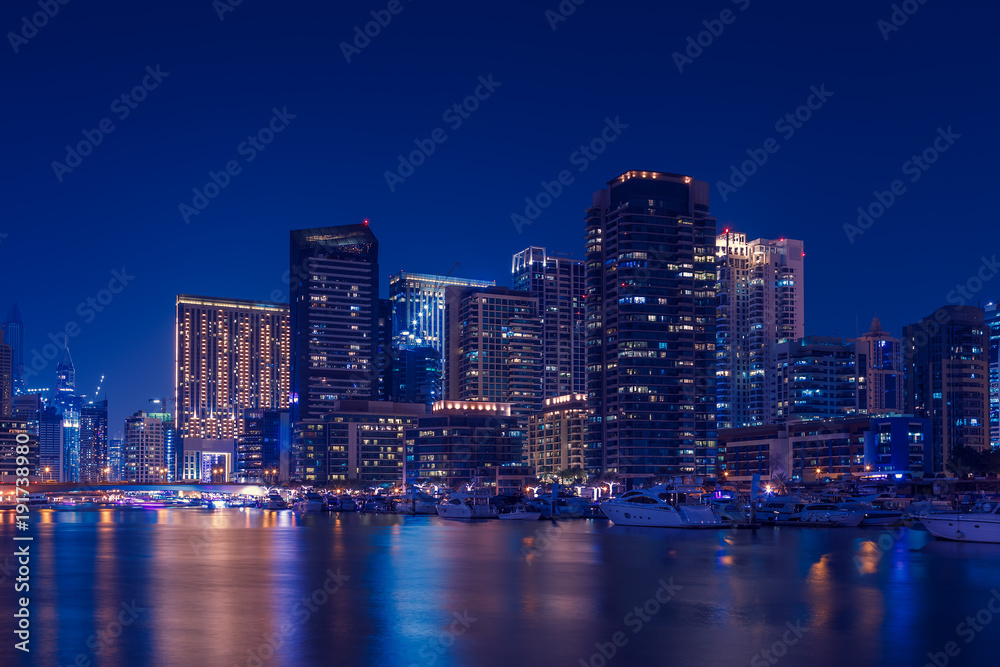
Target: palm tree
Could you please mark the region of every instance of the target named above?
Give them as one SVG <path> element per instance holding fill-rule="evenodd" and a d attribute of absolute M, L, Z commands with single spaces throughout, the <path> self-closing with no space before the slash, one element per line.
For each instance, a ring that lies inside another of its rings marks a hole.
<path fill-rule="evenodd" d="M 575 481 L 580 480 L 585 481 L 587 476 L 584 470 L 579 467 L 572 467 L 560 470 L 555 473 L 555 477 L 559 479 L 560 482 L 565 485 L 571 484 Z"/>

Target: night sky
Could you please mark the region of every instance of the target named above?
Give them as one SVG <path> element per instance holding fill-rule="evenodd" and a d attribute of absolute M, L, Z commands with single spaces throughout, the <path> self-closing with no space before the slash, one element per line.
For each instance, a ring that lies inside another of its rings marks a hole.
<path fill-rule="evenodd" d="M 625 170 L 644 169 L 686 174 L 711 183 L 712 211 L 720 223 L 757 238 L 790 236 L 806 241 L 806 333 L 852 336 L 877 314 L 891 332 L 932 312 L 1000 250 L 995 204 L 1000 148 L 996 123 L 997 3 L 909 0 L 892 25 L 892 2 L 725 1 L 691 3 L 566 1 L 527 2 L 441 3 L 379 0 L 341 3 L 218 0 L 70 1 L 36 31 L 23 28 L 22 17 L 40 12 L 37 0 L 8 0 L 0 11 L 2 31 L 5 222 L 0 228 L 4 284 L 0 313 L 17 300 L 25 321 L 27 358 L 70 322 L 80 327 L 71 344 L 80 392 L 90 392 L 104 372 L 114 431 L 151 396 L 172 395 L 174 297 L 179 293 L 267 300 L 287 297 L 288 230 L 369 221 L 380 241 L 383 293 L 393 272 L 453 273 L 508 283 L 511 253 L 533 244 L 583 257 L 583 213 L 594 191 Z M 565 169 L 573 180 L 520 234 L 510 219 Z M 900 195 L 861 235 L 843 229 L 897 180 Z M 402 183 L 384 174 L 433 136 L 444 140 Z M 206 204 L 193 194 L 230 163 L 235 175 L 197 215 L 183 215 L 179 205 Z M 749 152 L 768 160 L 735 191 L 720 191 Z M 85 306 L 123 269 L 129 284 L 98 313 Z M 112 130 L 78 164 L 66 151 L 103 126 Z M 373 20 L 371 12 L 390 20 L 362 49 L 355 46 L 355 28 Z M 276 108 L 283 117 L 271 144 L 244 143 L 272 121 Z M 577 153 L 609 125 L 617 126 L 601 155 Z M 925 169 L 907 162 L 934 144 L 940 130 L 942 153 Z M 987 282 L 969 303 L 1000 297 L 999 281 Z M 473 113 L 445 112 L 479 90 Z M 28 386 L 52 386 L 52 362 Z M 781 120 L 811 101 L 806 122 Z M 120 97 L 145 81 L 141 102 Z"/>

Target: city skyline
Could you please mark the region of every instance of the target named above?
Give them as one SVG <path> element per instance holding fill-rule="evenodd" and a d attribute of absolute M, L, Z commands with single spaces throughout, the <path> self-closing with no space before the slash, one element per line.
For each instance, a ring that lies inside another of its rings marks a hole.
<path fill-rule="evenodd" d="M 152 350 L 170 350 L 170 304 L 177 294 L 209 294 L 249 300 L 288 300 L 287 261 L 281 252 L 290 229 L 370 221 L 383 242 L 380 283 L 401 270 L 445 275 L 458 261 L 461 275 L 505 284 L 511 254 L 531 244 L 583 259 L 581 215 L 594 191 L 615 174 L 635 168 L 685 173 L 710 183 L 712 208 L 719 221 L 756 238 L 797 238 L 805 243 L 811 275 L 831 276 L 807 295 L 807 335 L 856 336 L 876 315 L 894 336 L 911 320 L 957 298 L 971 304 L 998 299 L 999 286 L 968 284 L 996 249 L 978 241 L 991 233 L 989 153 L 996 141 L 977 82 L 991 75 L 984 41 L 960 40 L 943 55 L 921 48 L 940 30 L 968 28 L 986 7 L 927 7 L 887 39 L 875 25 L 890 9 L 857 2 L 820 15 L 831 32 L 816 31 L 817 9 L 749 7 L 704 53 L 678 71 L 674 61 L 709 16 L 703 7 L 645 4 L 642 24 L 584 6 L 553 29 L 536 3 L 519 2 L 484 16 L 502 34 L 527 34 L 524 61 L 496 57 L 497 36 L 484 43 L 460 30 L 460 18 L 438 11 L 408 12 L 348 63 L 338 47 L 369 12 L 345 7 L 316 7 L 275 16 L 245 2 L 220 21 L 209 5 L 189 0 L 165 16 L 154 8 L 96 9 L 93 28 L 78 33 L 64 14 L 17 51 L 8 86 L 25 103 L 9 113 L 25 134 L 12 140 L 5 176 L 16 193 L 0 250 L 12 273 L 33 276 L 30 282 L 13 281 L 7 301 L 20 303 L 25 329 L 25 363 L 72 322 L 80 331 L 70 340 L 82 385 L 91 386 L 105 372 L 114 423 L 132 412 L 122 398 L 171 395 L 171 361 L 138 371 L 135 362 Z M 624 57 L 608 47 L 616 36 L 641 46 L 616 73 L 625 89 L 653 82 L 679 96 L 703 99 L 704 106 L 646 104 L 605 95 L 580 102 L 594 72 Z M 178 210 L 233 158 L 243 161 L 241 173 L 187 223 Z M 60 182 L 51 168 L 107 115 L 116 128 Z M 449 137 L 392 191 L 384 177 L 440 125 Z M 287 106 L 289 124 L 248 164 L 237 148 Z M 166 76 L 125 119 L 110 103 L 158 67 Z M 456 130 L 441 113 L 475 92 L 490 75 L 500 84 Z M 414 59 L 429 35 L 448 34 L 469 55 L 459 64 L 427 54 Z M 915 182 L 902 165 L 945 141 L 949 129 L 960 137 Z M 231 53 L 256 54 L 262 48 L 284 55 L 268 68 L 235 68 Z M 562 190 L 528 225 L 514 226 L 511 215 L 525 216 L 526 198 L 546 204 L 543 181 Z M 592 160 L 579 152 L 617 120 L 627 127 Z M 850 240 L 843 225 L 858 225 L 858 207 L 880 213 L 876 191 L 893 204 Z M 954 192 L 962 192 L 963 222 L 937 234 Z M 557 78 L 524 62 L 562 62 L 569 47 L 577 60 Z M 218 270 L 219 248 L 244 258 L 253 271 Z M 71 54 L 90 51 L 94 42 L 104 44 L 99 67 L 79 68 Z M 744 164 L 771 139 L 781 147 L 758 166 Z M 333 72 L 334 86 L 314 86 L 316 67 Z M 601 49 L 574 48 L 592 34 L 602 34 Z M 397 108 L 403 98 L 408 112 L 388 122 L 382 108 Z M 24 12 L 11 6 L 5 24 L 17 27 Z M 204 43 L 206 52 L 194 58 L 182 44 Z M 158 131 L 179 116 L 188 119 L 167 135 Z M 41 229 L 51 229 L 58 243 L 42 244 Z M 51 384 L 51 364 L 32 384 Z M 811 86 L 831 95 L 818 107 Z M 741 111 L 735 120 L 720 111 L 735 103 Z M 895 196 L 889 186 L 898 178 L 907 192 Z M 879 288 L 907 285 L 890 299 Z M 129 194 L 108 201 L 101 193 L 108 189 Z M 368 80 L 382 76 L 385 86 L 372 92 Z M 52 79 L 57 61 L 72 68 Z M 775 38 L 764 46 L 754 27 Z M 322 31 L 321 25 L 342 26 L 342 34 Z M 801 108 L 808 121 L 787 122 Z M 858 47 L 843 55 L 845 38 Z M 37 81 L 53 82 L 39 95 Z"/>

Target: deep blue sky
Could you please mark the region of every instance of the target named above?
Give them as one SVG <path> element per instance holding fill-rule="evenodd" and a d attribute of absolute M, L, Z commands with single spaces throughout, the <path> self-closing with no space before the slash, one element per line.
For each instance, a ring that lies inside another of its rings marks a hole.
<path fill-rule="evenodd" d="M 994 2 L 930 0 L 885 40 L 876 22 L 891 17 L 891 2 L 821 2 L 749 0 L 684 3 L 586 1 L 553 31 L 544 11 L 558 8 L 558 0 L 467 3 L 402 2 L 403 10 L 348 64 L 338 45 L 389 2 L 299 3 L 245 0 L 221 22 L 210 0 L 78 1 L 68 3 L 15 54 L 7 37 L 2 45 L 5 209 L 0 255 L 6 278 L 2 302 L 19 301 L 25 321 L 28 351 L 46 343 L 46 335 L 76 320 L 82 332 L 70 343 L 83 391 L 106 372 L 114 425 L 155 395 L 172 395 L 174 296 L 180 292 L 266 300 L 284 287 L 289 229 L 370 221 L 380 240 L 382 282 L 399 269 L 455 274 L 508 281 L 510 254 L 532 243 L 582 257 L 583 215 L 593 191 L 626 169 L 650 169 L 688 174 L 712 184 L 712 211 L 721 223 L 756 237 L 798 237 L 806 242 L 807 333 L 850 336 L 876 313 L 891 332 L 931 312 L 1000 248 L 995 206 L 999 145 L 995 119 L 998 10 Z M 574 183 L 530 226 L 517 233 L 509 217 L 563 169 L 573 170 Z M 233 158 L 244 171 L 186 226 L 177 207 Z M 851 245 L 842 227 L 896 178 L 908 188 L 878 221 Z M 383 173 L 440 126 L 449 136 L 414 174 L 390 193 Z M 725 202 L 715 184 L 772 136 L 781 149 Z M 51 165 L 106 117 L 116 129 L 59 183 Z M 681 74 L 671 56 L 728 7 L 736 18 Z M 275 106 L 297 118 L 249 165 L 236 147 L 268 122 Z M 916 183 L 901 172 L 903 163 L 932 144 L 940 126 L 962 135 Z M 608 116 L 629 126 L 582 174 L 570 161 L 572 152 L 598 135 Z M 136 278 L 89 324 L 75 309 L 123 267 Z M 502 85 L 455 131 L 441 114 L 475 90 L 478 77 L 491 75 Z M 113 100 L 141 82 L 149 65 L 170 73 L 124 121 L 112 109 Z M 774 124 L 808 100 L 810 87 L 824 85 L 834 95 L 789 139 Z M 2 31 L 20 31 L 21 17 L 39 10 L 35 1 L 11 0 L 0 11 Z M 999 279 L 975 296 L 988 300 L 1000 296 Z M 51 386 L 52 364 L 33 383 Z"/>

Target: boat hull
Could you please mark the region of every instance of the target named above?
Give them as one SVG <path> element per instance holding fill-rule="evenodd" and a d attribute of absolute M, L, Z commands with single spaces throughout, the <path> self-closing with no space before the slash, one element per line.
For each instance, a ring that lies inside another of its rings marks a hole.
<path fill-rule="evenodd" d="M 919 517 L 921 522 L 931 534 L 940 539 L 955 541 L 1000 544 L 1000 517 L 994 514 L 977 517 L 973 515 L 944 514 L 940 515 L 927 515 Z"/>
<path fill-rule="evenodd" d="M 671 508 L 647 507 L 632 505 L 625 507 L 608 502 L 599 506 L 605 515 L 617 525 L 630 526 L 645 526 L 679 528 L 684 527 L 680 513 Z"/>

